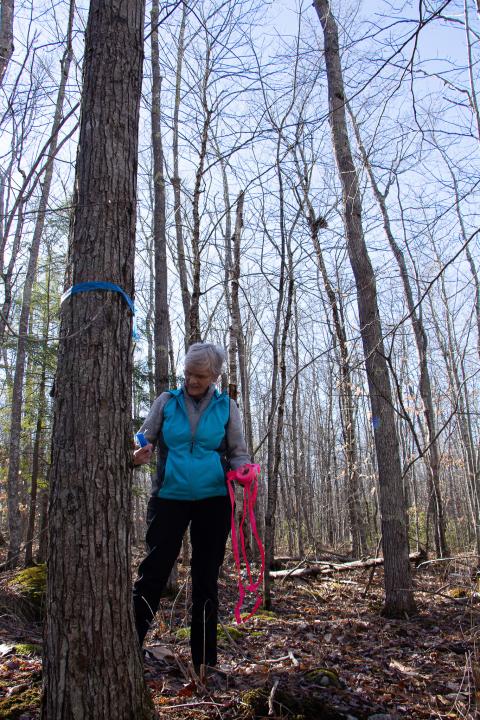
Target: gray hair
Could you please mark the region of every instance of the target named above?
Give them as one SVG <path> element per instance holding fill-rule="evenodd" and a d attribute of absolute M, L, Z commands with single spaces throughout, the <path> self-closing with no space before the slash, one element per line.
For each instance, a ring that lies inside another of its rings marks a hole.
<path fill-rule="evenodd" d="M 213 377 L 217 378 L 221 374 L 223 365 L 226 359 L 226 354 L 221 346 L 210 343 L 205 343 L 199 342 L 191 345 L 188 350 L 185 357 L 185 367 L 190 366 L 207 366 Z"/>

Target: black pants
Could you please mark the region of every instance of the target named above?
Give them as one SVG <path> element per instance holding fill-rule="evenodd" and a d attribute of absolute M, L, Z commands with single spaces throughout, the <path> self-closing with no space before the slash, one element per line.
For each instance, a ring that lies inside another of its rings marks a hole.
<path fill-rule="evenodd" d="M 150 499 L 147 514 L 148 528 L 146 536 L 148 554 L 139 566 L 138 578 L 134 585 L 134 606 L 136 626 L 141 645 L 159 605 L 160 596 L 180 551 L 183 536 L 189 524 L 192 549 L 191 565 L 192 591 L 191 649 L 193 664 L 197 666 L 203 663 L 213 666 L 217 660 L 218 573 L 223 562 L 230 525 L 231 506 L 228 496 L 194 501 L 184 501 L 170 500 L 154 497 Z"/>

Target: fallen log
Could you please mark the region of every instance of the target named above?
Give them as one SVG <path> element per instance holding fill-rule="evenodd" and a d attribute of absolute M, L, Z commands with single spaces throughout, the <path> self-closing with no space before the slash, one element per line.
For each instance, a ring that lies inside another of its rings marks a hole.
<path fill-rule="evenodd" d="M 325 575 L 329 575 L 338 572 L 343 572 L 358 569 L 366 569 L 377 566 L 383 565 L 384 561 L 383 557 L 378 557 L 365 560 L 359 560 L 340 564 L 336 563 L 328 563 L 328 567 L 324 565 L 310 566 L 288 570 L 284 570 L 270 571 L 269 575 L 272 578 L 299 577 Z M 425 559 L 425 553 L 421 551 L 410 553 L 409 559 L 416 564 Z"/>

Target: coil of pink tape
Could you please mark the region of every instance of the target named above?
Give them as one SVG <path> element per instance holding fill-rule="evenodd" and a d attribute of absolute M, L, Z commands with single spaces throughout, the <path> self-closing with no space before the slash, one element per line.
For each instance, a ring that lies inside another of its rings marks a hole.
<path fill-rule="evenodd" d="M 261 467 L 257 464 L 247 464 L 236 470 L 232 470 L 227 473 L 227 484 L 232 507 L 231 522 L 232 546 L 238 577 L 239 598 L 235 606 L 234 613 L 237 624 L 245 623 L 257 610 L 261 604 L 263 599 L 259 592 L 263 577 L 265 565 L 265 558 L 264 549 L 257 530 L 254 512 L 254 507 L 258 491 L 258 477 Z M 255 582 L 252 577 L 251 568 L 247 556 L 245 545 L 244 526 L 248 516 L 252 532 L 258 547 L 261 560 L 261 565 L 258 578 Z M 235 492 L 234 485 L 235 481 L 243 486 L 243 511 L 237 534 L 235 519 Z M 247 592 L 253 593 L 256 598 L 252 610 L 242 618 L 241 609 Z M 248 585 L 243 583 L 241 573 L 241 563 L 239 543 L 242 551 L 242 555 L 248 578 Z"/>

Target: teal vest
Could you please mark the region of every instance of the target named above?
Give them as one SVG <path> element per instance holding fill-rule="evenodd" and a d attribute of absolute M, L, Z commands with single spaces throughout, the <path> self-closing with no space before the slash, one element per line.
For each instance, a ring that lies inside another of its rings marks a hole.
<path fill-rule="evenodd" d="M 163 410 L 162 439 L 166 451 L 162 471 L 161 486 L 158 494 L 161 498 L 181 500 L 198 500 L 210 497 L 226 495 L 225 470 L 221 460 L 226 447 L 226 428 L 230 413 L 230 399 L 227 393 L 219 393 L 215 390 L 210 402 L 200 418 L 193 436 L 182 390 L 170 391 L 172 399 L 167 402 Z"/>

